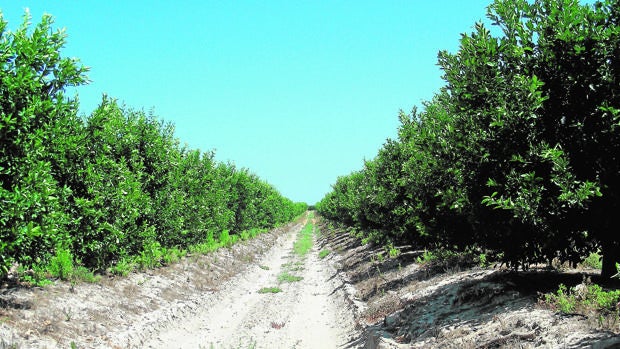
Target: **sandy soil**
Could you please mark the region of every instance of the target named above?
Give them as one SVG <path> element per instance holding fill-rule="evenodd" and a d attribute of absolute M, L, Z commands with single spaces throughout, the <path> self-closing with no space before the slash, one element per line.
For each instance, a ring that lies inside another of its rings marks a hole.
<path fill-rule="evenodd" d="M 304 222 L 300 221 L 226 249 L 221 249 L 207 256 L 192 256 L 177 264 L 144 273 L 135 273 L 126 278 L 106 277 L 99 283 L 72 285 L 61 282 L 45 288 L 25 288 L 4 284 L 0 290 L 0 348 L 67 348 L 74 344 L 79 348 L 335 348 L 345 345 L 353 335 L 353 317 L 342 291 L 337 288 L 341 283 L 333 268 L 319 260 L 316 248 L 303 259 L 292 254 L 293 244 Z M 304 278 L 300 281 L 280 283 L 277 277 L 284 271 Z M 260 288 L 278 286 L 283 290 L 279 293 L 258 294 Z"/>
<path fill-rule="evenodd" d="M 376 258 L 384 249 L 362 244 L 347 232 L 323 229 L 327 234 L 321 241 L 321 246 L 338 252 L 328 258 L 336 266 L 347 287 L 347 295 L 357 307 L 359 313 L 358 322 L 364 329 L 359 340 L 367 348 L 620 348 L 620 322 L 612 316 L 604 321 L 577 314 L 564 315 L 540 302 L 541 293 L 555 291 L 560 283 L 570 286 L 578 285 L 586 278 L 596 279 L 595 270 L 576 270 L 554 271 L 537 270 L 515 273 L 499 268 L 482 268 L 457 261 L 424 265 L 416 264 L 416 258 L 424 251 L 417 251 L 410 246 L 402 246 L 401 253 L 397 258 Z"/>
<path fill-rule="evenodd" d="M 348 232 L 323 226 L 311 252 L 302 259 L 292 252 L 294 243 L 305 221 L 301 221 L 205 256 L 191 256 L 176 264 L 144 273 L 134 273 L 125 278 L 106 277 L 98 283 L 73 285 L 61 282 L 44 289 L 2 285 L 0 289 L 0 348 L 69 348 L 73 342 L 77 348 L 407 348 L 620 348 L 620 322 L 608 319 L 604 322 L 577 314 L 564 315 L 540 303 L 540 292 L 552 292 L 561 283 L 571 286 L 581 283 L 585 275 L 595 281 L 595 271 L 581 270 L 550 271 L 536 270 L 526 273 L 511 273 L 500 268 L 482 268 L 458 261 L 421 265 L 415 259 L 422 253 L 411 246 L 401 246 L 401 254 L 395 258 L 377 258 L 383 248 L 362 244 Z M 284 273 L 303 278 L 293 282 L 279 280 Z M 263 287 L 280 287 L 280 293 L 258 293 Z M 331 251 L 325 259 L 317 258 L 320 250 Z"/>
<path fill-rule="evenodd" d="M 242 274 L 231 280 L 216 293 L 212 294 L 206 306 L 194 316 L 172 324 L 143 345 L 148 348 L 254 348 L 337 348 L 346 343 L 349 334 L 352 330 L 352 317 L 343 314 L 343 298 L 335 294 L 335 288 L 324 264 L 319 262 L 316 248 L 302 260 L 293 253 L 293 247 L 300 225 L 287 234 L 278 243 L 259 263 L 252 266 Z M 304 277 L 300 282 L 280 283 L 277 278 L 284 272 Z M 258 290 L 264 287 L 277 287 L 281 288 L 283 292 L 259 294 Z"/>

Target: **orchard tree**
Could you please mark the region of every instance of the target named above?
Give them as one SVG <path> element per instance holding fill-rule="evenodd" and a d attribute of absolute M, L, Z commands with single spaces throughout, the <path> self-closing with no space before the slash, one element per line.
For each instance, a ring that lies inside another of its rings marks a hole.
<path fill-rule="evenodd" d="M 440 52 L 440 65 L 444 71 L 456 127 L 464 136 L 453 141 L 459 144 L 468 214 L 478 242 L 503 251 L 509 263 L 525 264 L 558 258 L 575 262 L 598 245 L 603 248 L 603 276 L 611 276 L 614 264 L 620 259 L 617 228 L 620 224 L 619 207 L 620 155 L 620 3 L 616 0 L 597 2 L 593 7 L 581 5 L 577 0 L 497 0 L 488 7 L 488 18 L 502 30 L 504 36 L 496 37 L 482 24 L 477 24 L 473 33 L 462 37 L 459 51 L 455 54 Z"/>
<path fill-rule="evenodd" d="M 0 14 L 0 274 L 10 264 L 16 261 L 28 264 L 44 258 L 48 252 L 59 245 L 66 245 L 69 239 L 65 228 L 68 218 L 59 202 L 70 193 L 67 188 L 59 187 L 53 175 L 52 161 L 54 157 L 51 145 L 61 133 L 65 120 L 75 117 L 77 106 L 76 102 L 63 96 L 67 87 L 87 84 L 86 69 L 77 60 L 60 56 L 60 52 L 65 43 L 65 31 L 51 31 L 52 19 L 49 15 L 43 16 L 41 22 L 32 28 L 30 24 L 30 15 L 26 13 L 22 25 L 14 32 L 7 31 L 7 23 Z"/>
<path fill-rule="evenodd" d="M 462 248 L 472 245 L 498 252 L 508 264 L 516 268 L 557 259 L 577 263 L 591 252 L 603 250 L 603 276 L 611 277 L 620 258 L 620 235 L 616 233 L 620 220 L 620 0 L 607 0 L 590 5 L 580 5 L 577 0 L 496 0 L 488 8 L 488 18 L 497 29 L 493 31 L 478 22 L 471 34 L 463 34 L 457 53 L 440 52 L 439 61 L 446 84 L 421 113 L 402 114 L 398 140 L 387 142 L 374 160 L 367 162 L 363 170 L 338 179 L 331 192 L 316 206 L 322 214 L 345 223 L 382 231 L 389 238 L 404 236 L 414 243 Z"/>

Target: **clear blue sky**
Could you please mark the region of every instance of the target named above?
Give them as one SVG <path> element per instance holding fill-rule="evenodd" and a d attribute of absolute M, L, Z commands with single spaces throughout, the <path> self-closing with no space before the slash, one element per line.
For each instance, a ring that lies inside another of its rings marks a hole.
<path fill-rule="evenodd" d="M 91 85 L 78 88 L 82 114 L 91 114 L 105 93 L 136 109 L 153 110 L 159 117 L 175 124 L 177 137 L 192 148 L 215 151 L 219 161 L 231 160 L 239 167 L 246 167 L 276 187 L 287 197 L 312 204 L 320 200 L 339 176 L 361 168 L 364 160 L 372 158 L 387 138 L 396 136 L 399 109 L 407 111 L 427 100 L 443 85 L 436 62 L 437 52 L 442 49 L 456 51 L 461 32 L 470 32 L 476 21 L 483 19 L 490 0 L 382 1 L 268 1 L 27 1 L 9 0 L 0 5 L 11 30 L 17 28 L 27 6 L 36 24 L 44 12 L 53 14 L 56 28 L 65 27 L 69 36 L 63 55 L 77 57 L 90 68 Z"/>

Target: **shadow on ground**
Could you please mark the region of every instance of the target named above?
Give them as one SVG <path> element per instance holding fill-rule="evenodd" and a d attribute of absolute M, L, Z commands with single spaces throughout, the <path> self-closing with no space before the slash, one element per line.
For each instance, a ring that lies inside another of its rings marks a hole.
<path fill-rule="evenodd" d="M 540 301 L 542 294 L 556 291 L 559 284 L 575 286 L 587 279 L 597 283 L 601 282 L 595 270 L 578 270 L 556 271 L 536 269 L 525 272 L 513 272 L 505 269 L 481 268 L 467 258 L 420 265 L 415 261 L 424 252 L 405 245 L 397 258 L 376 258 L 383 248 L 361 244 L 360 240 L 344 230 L 322 227 L 321 247 L 337 253 L 330 255 L 345 283 L 341 287 L 351 286 L 350 298 L 360 307 L 358 323 L 365 329 L 360 337 L 349 342 L 347 348 L 514 348 L 560 347 L 571 348 L 620 348 L 620 323 L 601 324 L 598 320 L 576 314 L 562 315 Z M 618 283 L 603 286 L 618 288 Z"/>

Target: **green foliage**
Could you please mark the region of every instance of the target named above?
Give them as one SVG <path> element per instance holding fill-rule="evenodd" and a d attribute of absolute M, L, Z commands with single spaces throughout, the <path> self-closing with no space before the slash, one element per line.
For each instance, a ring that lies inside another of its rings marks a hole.
<path fill-rule="evenodd" d="M 140 254 L 136 259 L 138 266 L 142 269 L 151 269 L 162 265 L 164 255 L 166 254 L 166 250 L 157 242 L 152 242 L 146 245 L 145 245 L 143 250 Z"/>
<path fill-rule="evenodd" d="M 27 270 L 23 267 L 19 267 L 19 273 L 20 281 L 24 282 L 32 286 L 37 287 L 44 287 L 53 283 L 48 277 L 48 273 L 44 267 L 37 265 L 33 265 L 31 270 Z"/>
<path fill-rule="evenodd" d="M 297 240 L 294 244 L 294 251 L 298 256 L 302 257 L 306 255 L 312 248 L 313 241 L 312 239 L 312 235 L 314 227 L 312 223 L 309 220 L 308 223 L 304 226 L 300 232 Z"/>
<path fill-rule="evenodd" d="M 319 256 L 320 259 L 324 259 L 326 257 L 331 253 L 330 250 L 324 249 L 320 251 L 318 256 Z"/>
<path fill-rule="evenodd" d="M 261 294 L 272 293 L 278 293 L 282 292 L 282 289 L 278 287 L 264 287 L 257 291 Z"/>
<path fill-rule="evenodd" d="M 212 252 L 216 250 L 220 247 L 219 243 L 215 241 L 212 234 L 209 234 L 205 242 L 189 246 L 189 252 L 191 253 L 206 254 Z"/>
<path fill-rule="evenodd" d="M 596 250 L 602 251 L 602 275 L 611 276 L 616 262 L 620 262 L 620 241 L 614 232 L 618 225 L 620 169 L 617 155 L 620 151 L 620 93 L 618 61 L 620 42 L 620 15 L 618 0 L 602 1 L 593 6 L 580 4 L 575 0 L 538 0 L 534 1 L 496 0 L 488 7 L 487 16 L 498 29 L 496 37 L 483 23 L 476 23 L 473 31 L 462 35 L 458 52 L 439 52 L 439 62 L 446 85 L 419 112 L 416 108 L 409 114 L 401 113 L 397 139 L 387 141 L 374 159 L 365 162 L 362 170 L 338 178 L 331 191 L 315 207 L 323 216 L 364 231 L 363 240 L 377 243 L 402 242 L 432 249 L 444 247 L 453 250 L 481 249 L 501 256 L 502 261 L 515 268 L 559 260 L 575 264 Z"/>
<path fill-rule="evenodd" d="M 293 275 L 286 271 L 280 273 L 277 278 L 279 283 L 285 282 L 289 282 L 289 283 L 293 282 L 297 282 L 302 280 L 304 278 L 299 276 Z"/>
<path fill-rule="evenodd" d="M 225 247 L 230 247 L 233 243 L 231 236 L 229 234 L 228 230 L 225 230 L 220 233 L 219 240 L 220 244 Z"/>
<path fill-rule="evenodd" d="M 29 265 L 38 261 L 44 262 L 49 256 L 49 252 L 57 246 L 66 244 L 68 239 L 65 228 L 69 219 L 62 206 L 62 201 L 69 193 L 68 189 L 59 185 L 54 175 L 52 163 L 55 158 L 55 149 L 50 146 L 55 141 L 64 121 L 73 117 L 77 109 L 75 101 L 65 98 L 63 91 L 66 87 L 82 85 L 88 81 L 85 75 L 87 68 L 80 65 L 76 60 L 62 57 L 59 51 L 64 46 L 66 36 L 63 31 L 52 31 L 52 18 L 46 14 L 40 23 L 32 28 L 30 22 L 30 17 L 27 12 L 22 23 L 15 32 L 7 31 L 7 24 L 0 14 L 0 123 L 0 273 L 6 273 L 13 261 Z"/>
<path fill-rule="evenodd" d="M 70 278 L 73 283 L 78 281 L 90 283 L 96 283 L 101 279 L 101 275 L 96 275 L 90 270 L 83 266 L 79 265 L 74 267 L 72 274 Z"/>
<path fill-rule="evenodd" d="M 399 256 L 400 255 L 400 251 L 398 248 L 394 247 L 392 243 L 389 243 L 384 247 L 386 251 L 389 258 L 395 258 Z"/>
<path fill-rule="evenodd" d="M 424 250 L 423 254 L 415 259 L 418 264 L 426 264 L 438 259 L 440 257 L 437 255 L 432 251 Z"/>
<path fill-rule="evenodd" d="M 602 263 L 600 254 L 593 252 L 588 257 L 583 260 L 581 264 L 587 267 L 593 268 L 596 269 L 601 269 L 602 267 Z"/>
<path fill-rule="evenodd" d="M 379 263 L 383 263 L 385 259 L 383 252 L 379 252 L 373 257 L 371 257 L 372 259 L 378 261 Z"/>
<path fill-rule="evenodd" d="M 65 88 L 87 83 L 86 68 L 73 59 L 63 58 L 60 53 L 66 38 L 63 31 L 52 31 L 52 18 L 46 14 L 38 25 L 32 27 L 28 14 L 16 32 L 8 31 L 6 22 L 0 17 L 0 160 L 0 276 L 5 275 L 12 264 L 17 263 L 28 268 L 38 266 L 46 267 L 51 263 L 51 274 L 63 279 L 69 277 L 69 261 L 91 269 L 100 271 L 109 268 L 113 273 L 126 274 L 135 267 L 148 268 L 169 263 L 181 257 L 185 249 L 207 251 L 253 237 L 260 232 L 290 221 L 304 212 L 308 205 L 284 198 L 276 189 L 245 169 L 237 169 L 233 164 L 215 162 L 213 153 L 187 149 L 174 136 L 174 126 L 158 119 L 153 113 L 130 109 L 104 95 L 98 108 L 85 118 L 77 117 L 77 101 L 64 97 Z M 213 232 L 224 232 L 214 237 Z"/>
<path fill-rule="evenodd" d="M 108 270 L 113 274 L 121 276 L 125 276 L 129 275 L 130 272 L 134 270 L 134 264 L 131 260 L 130 258 L 123 258 L 117 262 L 112 266 Z"/>
<path fill-rule="evenodd" d="M 480 253 L 478 257 L 478 265 L 483 268 L 485 268 L 489 266 L 489 261 L 487 257 L 487 254 L 483 253 Z"/>
<path fill-rule="evenodd" d="M 177 262 L 179 260 L 187 255 L 187 251 L 176 248 L 167 248 L 163 256 L 163 263 L 166 265 Z"/>
<path fill-rule="evenodd" d="M 574 311 L 577 302 L 574 296 L 568 292 L 566 286 L 562 284 L 560 284 L 558 289 L 555 294 L 545 294 L 545 302 L 549 304 L 555 304 L 561 312 L 566 313 L 571 313 Z"/>
<path fill-rule="evenodd" d="M 606 291 L 600 286 L 596 284 L 587 283 L 583 283 L 575 287 L 568 289 L 565 285 L 560 284 L 558 290 L 554 293 L 549 293 L 544 295 L 544 302 L 550 305 L 556 306 L 558 310 L 564 313 L 572 313 L 576 311 L 587 314 L 591 311 L 604 312 L 610 312 L 617 311 L 617 305 L 620 300 L 620 290 L 612 290 Z"/>
<path fill-rule="evenodd" d="M 599 326 L 615 331 L 618 329 L 618 322 L 620 319 L 620 311 L 618 307 L 620 303 L 620 290 L 605 290 L 600 286 L 592 283 L 587 279 L 582 283 L 569 289 L 565 285 L 561 284 L 556 292 L 544 294 L 541 299 L 542 303 L 556 310 L 566 314 L 579 313 L 598 320 Z"/>
<path fill-rule="evenodd" d="M 47 269 L 52 277 L 58 278 L 62 280 L 67 280 L 73 275 L 74 271 L 74 264 L 73 257 L 70 251 L 62 249 L 56 251 L 55 256 L 51 258 Z"/>

